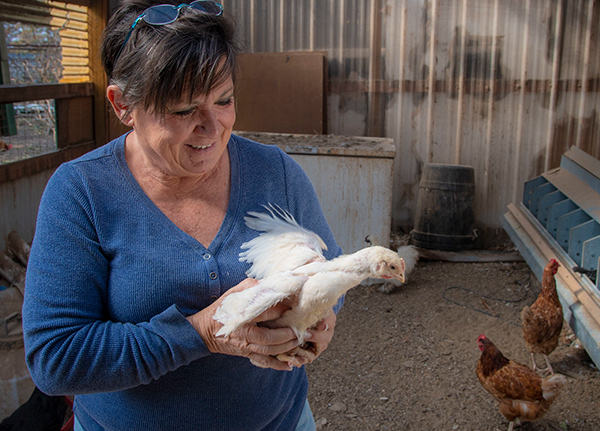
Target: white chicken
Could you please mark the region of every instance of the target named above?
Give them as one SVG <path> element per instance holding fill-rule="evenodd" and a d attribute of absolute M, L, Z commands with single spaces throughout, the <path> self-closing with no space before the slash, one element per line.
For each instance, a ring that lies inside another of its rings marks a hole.
<path fill-rule="evenodd" d="M 302 344 L 307 330 L 317 324 L 337 302 L 340 296 L 369 277 L 404 280 L 405 263 L 396 252 L 380 246 L 367 247 L 352 254 L 340 256 L 327 262 L 321 250 L 326 250 L 326 245 L 318 235 L 300 226 L 288 212 L 273 206 L 265 207 L 270 213 L 249 212 L 245 220 L 247 226 L 263 233 L 241 246 L 240 260 L 253 264 L 246 275 L 260 280 L 258 284 L 245 290 L 229 294 L 212 317 L 223 325 L 216 336 L 226 336 L 281 301 L 289 307 L 280 318 L 267 324 L 270 328 L 290 327 L 295 333 L 302 346 L 277 358 L 296 366 L 302 366 L 296 356 L 308 357 L 312 361 L 316 356 L 316 350 L 308 343 Z"/>
<path fill-rule="evenodd" d="M 415 267 L 418 261 L 420 256 L 418 250 L 414 246 L 410 245 L 405 245 L 398 248 L 397 253 L 404 261 L 405 265 L 405 281 L 401 282 L 396 279 L 391 279 L 386 281 L 380 286 L 379 290 L 383 293 L 391 293 L 399 286 L 406 284 L 408 276 L 412 271 Z"/>

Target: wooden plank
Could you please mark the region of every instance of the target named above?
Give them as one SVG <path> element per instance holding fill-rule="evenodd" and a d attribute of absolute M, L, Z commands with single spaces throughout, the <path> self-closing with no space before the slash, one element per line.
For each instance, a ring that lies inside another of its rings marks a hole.
<path fill-rule="evenodd" d="M 553 86 L 551 81 L 542 79 L 536 80 L 500 80 L 464 79 L 461 87 L 456 80 L 435 80 L 432 85 L 432 91 L 438 93 L 448 93 L 457 94 L 459 90 L 464 94 L 488 94 L 492 92 L 497 95 L 512 93 L 550 93 Z M 334 94 L 355 93 L 428 93 L 430 89 L 429 80 L 375 80 L 355 79 L 351 80 L 335 79 L 329 83 L 329 92 Z M 557 88 L 563 92 L 575 92 L 597 93 L 600 85 L 600 79 L 592 78 L 585 81 L 585 85 L 578 80 L 562 80 L 557 82 Z"/>
<path fill-rule="evenodd" d="M 590 216 L 600 222 L 600 195 L 595 191 L 585 182 L 576 177 L 565 169 L 560 168 L 541 175 L 551 183 Z"/>
<path fill-rule="evenodd" d="M 318 134 L 326 133 L 326 58 L 325 53 L 315 52 L 291 52 L 287 53 L 244 53 L 239 55 L 239 80 L 236 87 L 236 105 L 238 113 L 235 128 L 244 131 Z"/>
<path fill-rule="evenodd" d="M 88 13 L 89 29 L 89 51 L 95 55 L 90 55 L 90 78 L 93 83 L 92 89 L 92 93 L 94 97 L 94 129 L 96 146 L 102 146 L 110 140 L 109 136 L 108 115 L 109 104 L 106 97 L 107 78 L 101 63 L 100 55 L 95 54 L 100 51 L 102 33 L 108 19 L 108 0 L 94 1 Z"/>
<path fill-rule="evenodd" d="M 94 126 L 93 103 L 93 97 L 89 96 L 80 98 L 62 99 L 56 100 L 56 132 L 57 148 L 64 148 L 94 140 Z"/>
<path fill-rule="evenodd" d="M 29 176 L 51 169 L 55 168 L 66 161 L 71 160 L 84 154 L 95 148 L 94 142 L 87 142 L 80 145 L 38 156 L 14 162 L 8 164 L 0 165 L 0 184 L 18 179 L 24 177 Z"/>
<path fill-rule="evenodd" d="M 0 104 L 6 103 L 21 102 L 36 100 L 74 98 L 72 97 L 90 96 L 94 94 L 94 84 L 90 82 L 85 83 L 67 84 L 48 84 L 26 85 L 0 85 Z"/>
<path fill-rule="evenodd" d="M 234 131 L 237 135 L 266 144 L 277 145 L 289 154 L 321 155 L 326 156 L 342 156 L 368 158 L 394 158 L 396 154 L 396 150 L 392 138 L 379 138 L 333 135 L 288 134 L 260 132 L 252 132 Z"/>
<path fill-rule="evenodd" d="M 371 12 L 371 38 L 369 50 L 371 54 L 369 57 L 369 76 L 374 80 L 382 75 L 383 64 L 382 51 L 382 40 L 383 26 L 382 22 L 383 18 L 381 13 L 382 7 L 381 0 L 374 0 L 370 2 Z M 382 92 L 373 92 L 368 99 L 367 124 L 367 136 L 385 136 L 385 110 L 382 114 Z"/>
<path fill-rule="evenodd" d="M 421 259 L 442 261 L 475 263 L 480 262 L 516 262 L 523 261 L 524 259 L 519 252 L 509 252 L 482 250 L 460 251 L 460 252 L 436 250 L 427 249 L 416 247 L 417 250 Z"/>
<path fill-rule="evenodd" d="M 600 161 L 581 150 L 575 147 L 571 147 L 561 158 L 561 169 L 565 169 L 580 180 L 587 184 L 591 188 L 598 193 L 600 193 Z"/>
<path fill-rule="evenodd" d="M 75 75 L 70 75 L 61 79 L 61 83 L 76 83 L 89 82 L 89 74 L 81 75 L 73 74 Z"/>
<path fill-rule="evenodd" d="M 73 7 L 69 5 L 77 5 L 91 7 L 96 3 L 102 3 L 99 1 L 94 2 L 93 0 L 63 0 L 67 4 L 67 8 Z M 101 2 L 104 3 L 104 1 Z"/>

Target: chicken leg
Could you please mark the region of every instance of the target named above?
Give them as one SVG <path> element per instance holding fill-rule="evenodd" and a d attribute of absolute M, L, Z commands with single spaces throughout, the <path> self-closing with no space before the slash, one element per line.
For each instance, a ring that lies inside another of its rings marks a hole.
<path fill-rule="evenodd" d="M 535 355 L 532 351 L 531 355 L 533 366 L 533 371 L 538 371 L 545 374 L 545 373 L 549 372 L 549 376 L 554 374 L 548 355 L 544 354 L 543 354 L 547 367 L 543 369 L 539 368 L 536 363 L 535 359 Z"/>
<path fill-rule="evenodd" d="M 299 346 L 286 353 L 277 355 L 277 359 L 281 361 L 286 362 L 291 366 L 294 366 L 298 368 L 307 363 L 314 361 L 319 355 L 321 351 L 317 344 L 307 342 L 300 346 Z M 301 358 L 305 358 L 305 360 L 299 359 Z"/>

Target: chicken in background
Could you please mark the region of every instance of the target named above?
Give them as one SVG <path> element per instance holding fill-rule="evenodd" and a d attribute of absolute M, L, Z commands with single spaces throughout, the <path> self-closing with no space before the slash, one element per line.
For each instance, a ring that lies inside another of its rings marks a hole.
<path fill-rule="evenodd" d="M 0 152 L 2 152 L 10 150 L 13 146 L 13 145 L 4 141 L 0 139 Z"/>
<path fill-rule="evenodd" d="M 592 283 L 596 285 L 597 275 L 597 270 L 590 270 L 576 265 L 572 267 L 573 271 L 580 274 L 587 276 Z"/>
<path fill-rule="evenodd" d="M 564 375 L 556 374 L 543 378 L 526 366 L 506 358 L 496 346 L 483 334 L 478 337 L 477 342 L 479 348 L 482 352 L 476 368 L 476 374 L 483 388 L 499 402 L 499 409 L 502 414 L 509 422 L 508 431 L 512 431 L 516 420 L 525 421 L 533 421 L 541 418 L 547 411 L 558 395 L 560 390 L 566 382 Z"/>
<path fill-rule="evenodd" d="M 291 327 L 301 344 L 308 329 L 314 327 L 338 301 L 339 297 L 369 277 L 404 280 L 405 262 L 393 251 L 380 246 L 367 247 L 352 254 L 346 255 L 327 261 L 321 251 L 327 248 L 322 239 L 315 233 L 301 227 L 289 213 L 275 206 L 265 206 L 270 214 L 265 213 L 249 212 L 245 219 L 247 226 L 263 233 L 241 246 L 245 251 L 240 254 L 240 260 L 252 263 L 246 275 L 260 280 L 258 284 L 245 290 L 233 293 L 226 297 L 212 318 L 225 325 L 217 332 L 217 336 L 226 336 L 241 326 L 251 321 L 269 308 L 281 302 L 289 307 L 278 320 L 268 322 L 270 328 Z M 317 355 L 314 344 L 306 343 L 277 358 L 299 368 L 303 364 L 296 357 L 315 359 Z"/>
<path fill-rule="evenodd" d="M 542 287 L 537 299 L 531 306 L 525 306 L 521 313 L 521 319 L 523 336 L 528 350 L 530 351 L 533 365 L 533 370 L 553 374 L 553 372 L 548 355 L 557 347 L 563 324 L 563 310 L 557 294 L 555 276 L 560 266 L 556 259 L 551 259 L 544 269 L 542 279 Z M 547 367 L 543 369 L 538 369 L 535 359 L 535 353 L 544 355 Z"/>
<path fill-rule="evenodd" d="M 401 282 L 401 281 L 397 279 L 393 279 L 387 280 L 380 286 L 379 290 L 383 293 L 390 293 L 394 291 L 397 287 L 407 283 L 408 279 L 408 275 L 412 272 L 416 265 L 419 259 L 419 253 L 417 249 L 413 246 L 409 245 L 405 245 L 398 248 L 397 252 L 398 256 L 404 260 L 405 266 L 405 281 Z"/>

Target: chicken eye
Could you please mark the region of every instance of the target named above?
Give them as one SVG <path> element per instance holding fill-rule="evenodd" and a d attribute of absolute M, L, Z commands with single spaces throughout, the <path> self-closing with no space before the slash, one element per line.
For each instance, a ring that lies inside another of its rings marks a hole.
<path fill-rule="evenodd" d="M 396 270 L 396 266 L 395 265 L 391 265 L 390 267 L 392 270 Z"/>

